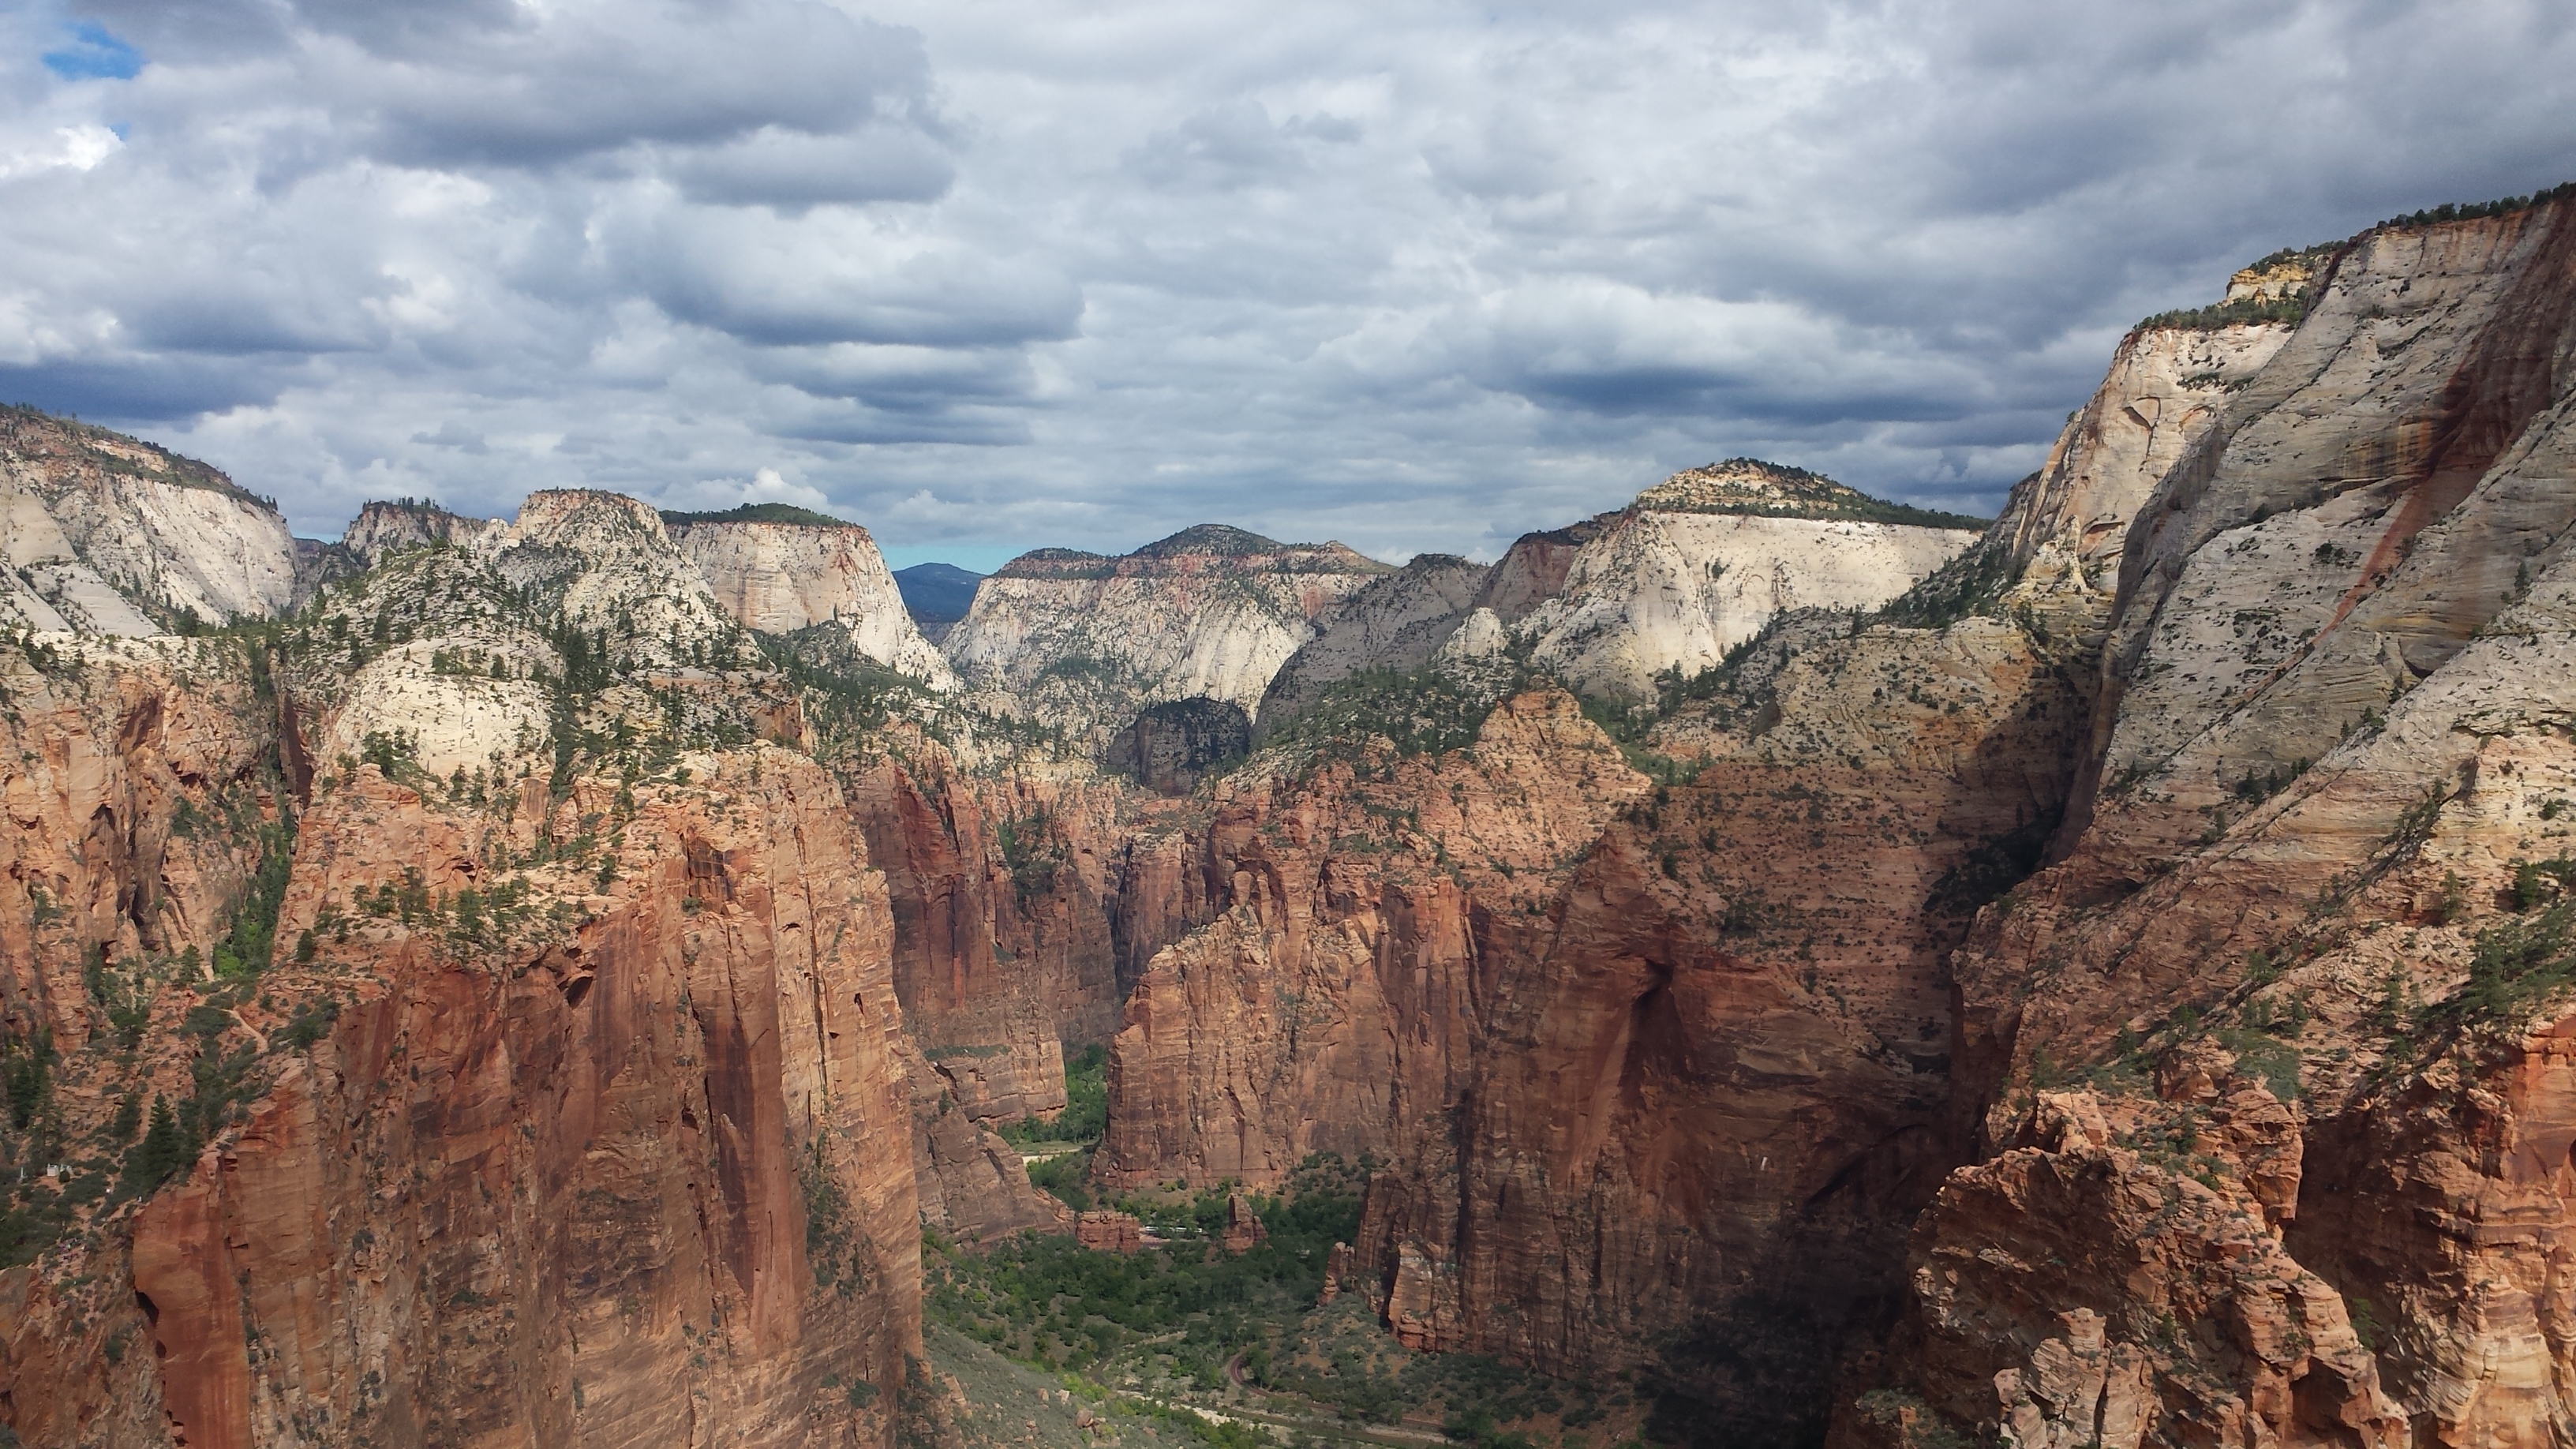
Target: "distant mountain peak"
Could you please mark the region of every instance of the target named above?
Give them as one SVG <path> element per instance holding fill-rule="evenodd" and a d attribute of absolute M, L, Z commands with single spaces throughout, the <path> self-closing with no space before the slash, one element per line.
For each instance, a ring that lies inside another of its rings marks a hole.
<path fill-rule="evenodd" d="M 744 503 L 732 509 L 717 511 L 660 510 L 660 516 L 666 527 L 702 524 L 756 523 L 845 529 L 862 527 L 852 521 L 796 505 L 777 502 Z"/>
<path fill-rule="evenodd" d="M 1729 514 L 1810 519 L 1841 519 L 1949 529 L 1983 529 L 1988 520 L 1881 500 L 1823 475 L 1801 468 L 1748 457 L 1737 457 L 1680 472 L 1639 494 L 1634 505 L 1639 511 Z"/>
<path fill-rule="evenodd" d="M 1207 523 L 1192 526 L 1134 550 L 1134 556 L 1161 557 L 1192 554 L 1241 555 L 1276 552 L 1291 548 L 1310 548 L 1314 545 L 1291 545 L 1230 525 Z"/>

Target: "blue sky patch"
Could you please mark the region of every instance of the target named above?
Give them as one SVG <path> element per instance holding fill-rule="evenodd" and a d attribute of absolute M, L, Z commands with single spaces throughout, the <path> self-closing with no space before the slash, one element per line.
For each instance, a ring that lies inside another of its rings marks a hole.
<path fill-rule="evenodd" d="M 43 64 L 58 76 L 71 80 L 105 79 L 128 79 L 136 75 L 144 61 L 140 52 L 95 22 L 83 22 L 70 27 L 71 43 L 42 55 Z"/>

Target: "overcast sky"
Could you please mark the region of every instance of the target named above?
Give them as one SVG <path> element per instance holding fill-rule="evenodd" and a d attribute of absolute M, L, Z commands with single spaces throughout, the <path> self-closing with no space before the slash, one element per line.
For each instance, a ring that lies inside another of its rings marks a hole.
<path fill-rule="evenodd" d="M 282 503 L 299 533 L 333 535 L 364 498 L 407 494 L 503 516 L 533 487 L 601 485 L 685 508 L 780 498 L 868 523 L 898 564 L 940 557 L 983 569 L 1040 543 L 1120 550 L 1205 519 L 1398 557 L 1429 548 L 1493 557 L 1514 535 L 1614 506 L 1674 469 L 1737 453 L 1772 457 L 1910 501 L 1990 513 L 2095 383 L 2120 332 L 2146 312 L 2213 299 L 2231 269 L 2274 247 L 2331 239 L 2417 206 L 2522 192 L 2576 176 L 2576 5 L 2449 3 L 1488 4 L 824 0 L 97 0 L 0 12 L 0 398 L 74 411 L 205 458 Z"/>

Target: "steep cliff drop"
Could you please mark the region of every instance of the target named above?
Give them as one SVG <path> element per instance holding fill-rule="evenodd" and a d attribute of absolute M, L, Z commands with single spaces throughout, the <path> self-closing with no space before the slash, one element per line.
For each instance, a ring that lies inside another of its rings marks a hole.
<path fill-rule="evenodd" d="M 2576 1136 L 2576 441 L 2576 193 L 2560 192 L 2265 258 L 2210 307 L 2149 319 L 1992 526 L 1901 508 L 1776 463 L 1716 463 L 1484 565 L 1431 555 L 1403 568 L 1209 525 L 1117 559 L 1040 550 L 1001 571 L 933 654 L 861 529 L 819 516 L 679 516 L 588 489 L 536 493 L 511 521 L 371 503 L 336 544 L 306 546 L 219 473 L 110 432 L 15 410 L 0 421 L 10 573 L 0 683 L 0 1424 L 28 1445 L 1159 1443 L 1417 1417 L 1392 1434 L 1872 1448 L 2198 1445 L 2543 1446 L 2566 1438 L 2576 1365 L 2562 1261 Z"/>

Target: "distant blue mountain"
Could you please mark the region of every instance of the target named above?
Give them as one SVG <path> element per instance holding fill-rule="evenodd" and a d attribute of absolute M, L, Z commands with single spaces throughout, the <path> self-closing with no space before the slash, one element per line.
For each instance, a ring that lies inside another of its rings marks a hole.
<path fill-rule="evenodd" d="M 985 576 L 947 563 L 929 562 L 894 571 L 894 577 L 905 606 L 918 623 L 927 625 L 952 623 L 965 617 L 971 606 L 978 587 Z"/>

